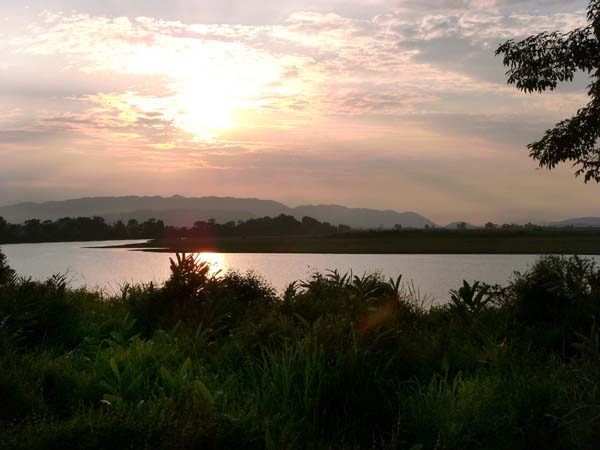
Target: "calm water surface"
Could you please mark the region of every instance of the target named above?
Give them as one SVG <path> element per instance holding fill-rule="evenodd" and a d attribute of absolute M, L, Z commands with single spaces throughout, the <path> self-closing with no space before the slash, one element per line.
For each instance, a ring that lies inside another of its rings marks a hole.
<path fill-rule="evenodd" d="M 261 275 L 281 292 L 292 281 L 307 278 L 311 272 L 337 269 L 343 272 L 350 270 L 357 274 L 379 270 L 383 275 L 395 277 L 402 273 L 405 281 L 412 281 L 421 292 L 442 302 L 447 300 L 449 290 L 459 287 L 463 279 L 470 281 L 477 280 L 493 283 L 506 284 L 515 270 L 524 271 L 538 258 L 534 255 L 343 255 L 321 254 L 260 254 L 206 253 L 201 256 L 212 262 L 215 268 L 226 270 L 234 269 L 243 272 L 251 270 Z M 2 250 L 7 257 L 10 265 L 21 275 L 42 279 L 57 273 L 66 273 L 72 286 L 85 286 L 103 289 L 114 293 L 125 282 L 162 282 L 169 276 L 169 258 L 173 254 L 139 252 L 120 249 L 92 249 L 84 247 L 126 243 L 122 241 L 104 242 L 23 244 L 3 245 Z M 590 256 L 599 262 L 600 258 Z"/>

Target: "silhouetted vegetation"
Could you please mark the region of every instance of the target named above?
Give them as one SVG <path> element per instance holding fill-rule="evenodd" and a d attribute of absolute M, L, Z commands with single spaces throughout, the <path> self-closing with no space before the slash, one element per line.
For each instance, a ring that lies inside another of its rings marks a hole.
<path fill-rule="evenodd" d="M 459 223 L 455 229 L 429 227 L 422 230 L 398 227 L 392 230 L 354 230 L 344 225 L 335 226 L 306 216 L 301 221 L 291 216 L 280 215 L 272 218 L 268 217 L 219 224 L 214 220 L 198 221 L 191 227 L 179 227 L 167 226 L 160 220 L 151 219 L 140 223 L 135 220 L 108 224 L 100 217 L 71 219 L 67 218 L 54 221 L 27 220 L 23 225 L 9 224 L 0 217 L 0 243 L 12 243 L 144 239 L 148 242 L 115 246 L 153 251 L 180 252 L 200 252 L 325 253 L 376 253 L 399 254 L 405 253 L 458 254 L 600 254 L 600 228 L 544 227 L 532 224 L 519 225 L 513 224 L 496 225 L 488 222 L 485 228 L 468 228 L 465 223 Z"/>
<path fill-rule="evenodd" d="M 135 220 L 129 220 L 126 224 L 121 221 L 111 224 L 106 223 L 102 217 L 93 217 L 65 218 L 54 221 L 41 221 L 37 219 L 28 220 L 21 224 L 10 224 L 0 217 L 0 243 L 54 242 L 104 240 L 133 239 L 148 239 L 164 237 L 166 228 L 163 222 L 159 220 L 151 219 L 141 223 Z"/>
<path fill-rule="evenodd" d="M 405 229 L 374 231 L 349 231 L 317 235 L 258 236 L 208 235 L 183 239 L 177 238 L 169 238 L 154 240 L 144 243 L 125 245 L 121 247 L 152 251 L 177 252 L 294 253 L 381 254 L 583 254 L 591 255 L 600 253 L 600 229 L 551 228 L 519 226 L 508 226 L 490 229 L 456 230 L 440 229 L 418 230 Z"/>
<path fill-rule="evenodd" d="M 588 87 L 589 103 L 578 111 L 576 115 L 557 124 L 555 128 L 547 131 L 544 137 L 539 141 L 529 145 L 531 157 L 539 162 L 540 166 L 552 169 L 562 162 L 569 162 L 577 168 L 576 176 L 583 175 L 586 182 L 590 180 L 600 182 L 600 150 L 597 145 L 600 134 L 600 0 L 591 0 L 587 12 L 589 26 L 566 33 L 555 32 L 538 34 L 519 42 L 510 40 L 499 47 L 496 53 L 504 55 L 504 64 L 509 67 L 507 83 L 516 85 L 519 90 L 530 93 L 557 89 L 559 82 L 572 81 L 576 72 L 581 71 L 590 75 L 593 80 Z"/>
<path fill-rule="evenodd" d="M 326 234 L 350 230 L 346 225 L 334 226 L 326 222 L 322 223 L 310 217 L 305 217 L 300 221 L 291 216 L 281 215 L 273 218 L 267 217 L 223 224 L 217 223 L 213 220 L 196 222 L 192 228 L 166 226 L 161 220 L 151 219 L 141 223 L 133 219 L 126 223 L 119 221 L 109 225 L 102 217 L 65 218 L 54 221 L 27 220 L 22 224 L 10 224 L 0 217 L 0 243 L 45 242 L 138 239 L 177 238 L 191 238 L 221 236 L 267 236 L 321 234 Z"/>
<path fill-rule="evenodd" d="M 193 227 L 189 228 L 184 227 L 178 228 L 168 226 L 166 236 L 169 238 L 179 237 L 194 238 L 209 236 L 270 236 L 293 235 L 318 235 L 335 233 L 341 231 L 347 231 L 351 228 L 344 225 L 334 226 L 327 222 L 321 222 L 313 218 L 304 216 L 300 221 L 292 216 L 282 214 L 275 217 L 266 217 L 222 224 L 217 223 L 213 220 L 195 222 Z"/>
<path fill-rule="evenodd" d="M 6 260 L 6 256 L 0 251 L 0 285 L 5 284 L 12 280 L 15 275 L 14 271 L 9 267 Z"/>
<path fill-rule="evenodd" d="M 291 284 L 281 296 L 254 274 L 213 273 L 206 264 L 188 255 L 179 255 L 171 263 L 172 275 L 164 285 L 127 285 L 113 298 L 83 289 L 71 290 L 59 275 L 41 283 L 15 277 L 3 263 L 0 287 L 0 449 L 9 449 L 297 449 L 570 449 L 592 449 L 600 440 L 600 271 L 592 262 L 578 258 L 547 257 L 503 287 L 467 283 L 451 292 L 448 305 L 431 307 L 399 279 L 387 280 L 378 275 L 316 273 L 306 281 Z"/>

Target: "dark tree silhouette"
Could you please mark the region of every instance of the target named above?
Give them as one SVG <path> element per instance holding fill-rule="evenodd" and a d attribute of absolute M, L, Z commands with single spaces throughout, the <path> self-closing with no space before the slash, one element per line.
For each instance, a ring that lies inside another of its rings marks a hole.
<path fill-rule="evenodd" d="M 0 216 L 0 243 L 39 242 L 82 241 L 114 239 L 145 239 L 160 238 L 164 236 L 166 227 L 162 221 L 153 218 L 139 224 L 136 220 L 129 221 L 126 225 L 121 221 L 111 224 L 106 223 L 102 217 L 94 217 L 62 218 L 55 221 L 34 219 L 27 220 L 22 224 L 10 224 Z"/>
<path fill-rule="evenodd" d="M 276 217 L 255 218 L 236 223 L 232 221 L 222 224 L 217 223 L 215 219 L 204 221 L 196 221 L 192 228 L 167 226 L 162 221 L 153 218 L 141 223 L 134 219 L 128 220 L 126 225 L 122 220 L 110 225 L 101 217 L 62 218 L 55 221 L 34 219 L 27 220 L 22 224 L 10 224 L 0 216 L 0 243 L 38 242 L 82 241 L 116 239 L 158 239 L 166 237 L 173 238 L 202 238 L 220 236 L 261 236 L 320 235 L 351 231 L 350 227 L 343 225 L 335 226 L 327 222 L 321 222 L 309 217 L 303 217 L 301 222 L 295 217 L 282 214 Z"/>
<path fill-rule="evenodd" d="M 4 255 L 0 249 L 0 286 L 10 281 L 14 277 L 15 273 L 9 266 Z"/>
<path fill-rule="evenodd" d="M 556 89 L 559 82 L 572 81 L 575 73 L 580 70 L 591 75 L 592 81 L 588 87 L 589 103 L 578 111 L 576 115 L 559 123 L 552 129 L 548 130 L 542 139 L 529 145 L 530 155 L 542 167 L 552 169 L 562 162 L 570 162 L 576 169 L 575 176 L 584 175 L 585 182 L 592 180 L 600 183 L 600 149 L 598 143 L 600 130 L 600 0 L 591 0 L 587 12 L 589 25 L 584 28 L 576 29 L 568 33 L 542 33 L 518 42 L 510 40 L 501 45 L 497 50 L 496 55 L 504 55 L 504 65 L 508 67 L 507 75 L 509 84 L 514 84 L 519 90 L 530 93 Z"/>

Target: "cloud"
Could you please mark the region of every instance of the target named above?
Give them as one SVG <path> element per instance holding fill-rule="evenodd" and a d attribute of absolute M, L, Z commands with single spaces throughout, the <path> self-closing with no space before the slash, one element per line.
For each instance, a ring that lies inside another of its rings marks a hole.
<path fill-rule="evenodd" d="M 25 27 L 6 32 L 0 48 L 0 97 L 6 106 L 0 114 L 0 154 L 14 168 L 34 158 L 48 162 L 48 171 L 39 173 L 60 193 L 86 184 L 77 171 L 99 168 L 97 178 L 108 178 L 116 190 L 131 176 L 148 192 L 155 186 L 174 193 L 204 192 L 217 185 L 220 193 L 234 195 L 250 190 L 258 196 L 287 195 L 287 201 L 304 201 L 321 197 L 401 209 L 418 209 L 419 204 L 398 205 L 392 190 L 429 198 L 419 203 L 430 212 L 450 203 L 465 210 L 479 203 L 502 205 L 508 212 L 514 190 L 498 177 L 528 186 L 534 166 L 527 158 L 525 144 L 586 101 L 581 91 L 584 79 L 570 89 L 542 97 L 524 96 L 505 84 L 504 69 L 493 53 L 499 41 L 544 30 L 569 29 L 585 23 L 584 2 L 455 0 L 425 1 L 265 2 L 266 20 L 240 3 L 231 3 L 245 18 L 217 21 L 225 7 L 209 2 L 175 2 L 172 10 L 160 2 L 62 2 L 49 3 L 50 8 Z M 202 11 L 214 6 L 213 19 L 181 17 L 181 10 Z M 544 185 L 536 183 L 527 199 L 512 200 L 524 211 Z M 73 180 L 71 187 L 60 188 L 60 175 Z M 558 185 L 571 186 L 566 175 Z M 51 159 L 65 162 L 60 167 L 50 163 Z M 286 186 L 286 194 L 274 186 Z"/>

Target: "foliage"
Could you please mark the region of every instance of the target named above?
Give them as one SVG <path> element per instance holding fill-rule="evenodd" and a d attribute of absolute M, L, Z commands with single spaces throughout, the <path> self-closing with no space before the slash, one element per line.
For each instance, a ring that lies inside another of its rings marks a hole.
<path fill-rule="evenodd" d="M 254 236 L 267 235 L 327 234 L 347 230 L 345 226 L 337 227 L 327 222 L 321 222 L 313 218 L 306 216 L 299 220 L 289 215 L 281 214 L 275 217 L 268 217 L 249 219 L 245 221 L 231 222 L 223 224 L 219 224 L 212 220 L 195 222 L 193 228 L 189 229 L 170 230 L 172 235 L 191 237 L 200 236 L 208 234 L 229 235 L 247 235 Z"/>
<path fill-rule="evenodd" d="M 210 264 L 201 260 L 198 255 L 178 253 L 175 260 L 170 258 L 171 277 L 165 282 L 165 290 L 174 296 L 174 301 L 181 297 L 185 298 L 190 297 L 198 299 L 203 295 L 204 288 L 209 280 Z"/>
<path fill-rule="evenodd" d="M 152 218 L 140 223 L 132 218 L 125 223 L 120 220 L 112 224 L 106 223 L 103 217 L 92 217 L 64 218 L 53 221 L 49 220 L 30 219 L 21 224 L 9 224 L 0 216 L 0 243 L 71 241 L 79 241 L 123 239 L 198 238 L 212 239 L 216 236 L 271 236 L 294 235 L 327 235 L 351 229 L 345 225 L 336 226 L 308 217 L 298 221 L 295 217 L 281 214 L 275 217 L 267 217 L 220 224 L 211 219 L 207 221 L 196 221 L 192 227 L 181 227 L 165 226 L 163 221 Z"/>
<path fill-rule="evenodd" d="M 161 220 L 151 219 L 141 223 L 135 220 L 129 220 L 126 225 L 121 221 L 108 225 L 102 217 L 92 217 L 64 218 L 53 221 L 48 220 L 30 219 L 21 224 L 9 224 L 0 216 L 0 243 L 37 242 L 105 240 L 114 239 L 147 239 L 164 237 L 165 225 Z"/>
<path fill-rule="evenodd" d="M 467 281 L 463 281 L 463 286 L 457 290 L 450 290 L 451 308 L 455 311 L 466 321 L 470 321 L 472 317 L 476 317 L 480 315 L 492 300 L 489 294 L 490 287 L 476 282 L 471 286 Z"/>
<path fill-rule="evenodd" d="M 54 276 L 43 283 L 35 282 L 28 279 L 24 279 L 0 287 L 0 328 L 21 344 L 26 346 L 51 345 L 64 345 L 69 347 L 75 344 L 79 334 L 77 317 L 80 313 L 79 304 L 71 298 L 71 294 L 67 289 L 65 276 Z"/>
<path fill-rule="evenodd" d="M 600 152 L 597 143 L 600 133 L 600 0 L 591 0 L 588 9 L 589 26 L 566 33 L 542 33 L 518 42 L 510 40 L 501 45 L 495 53 L 504 55 L 504 64 L 509 67 L 508 74 L 508 84 L 515 84 L 518 89 L 527 92 L 540 92 L 556 89 L 559 82 L 572 81 L 576 71 L 582 71 L 591 75 L 592 81 L 588 87 L 589 103 L 578 111 L 576 115 L 557 124 L 555 128 L 548 131 L 541 140 L 529 145 L 531 157 L 539 162 L 540 166 L 552 169 L 562 162 L 571 162 L 577 169 L 575 175 L 584 175 L 585 181 L 593 180 L 600 183 Z"/>
<path fill-rule="evenodd" d="M 598 322 L 600 302 L 598 268 L 582 258 L 544 257 L 504 288 L 468 282 L 449 294 L 449 304 L 426 307 L 415 289 L 398 278 L 386 280 L 379 274 L 314 273 L 305 281 L 294 283 L 280 296 L 256 274 L 213 273 L 206 264 L 187 254 L 172 259 L 172 276 L 164 285 L 124 286 L 120 295 L 110 299 L 85 290 L 71 290 L 60 276 L 41 283 L 18 278 L 0 287 L 0 325 L 0 449 L 171 449 L 410 449 L 589 449 L 600 439 L 600 371 Z"/>
<path fill-rule="evenodd" d="M 0 285 L 7 284 L 13 281 L 15 276 L 15 272 L 9 266 L 6 260 L 6 256 L 0 251 Z"/>

